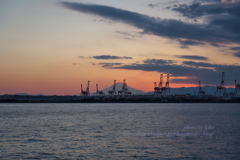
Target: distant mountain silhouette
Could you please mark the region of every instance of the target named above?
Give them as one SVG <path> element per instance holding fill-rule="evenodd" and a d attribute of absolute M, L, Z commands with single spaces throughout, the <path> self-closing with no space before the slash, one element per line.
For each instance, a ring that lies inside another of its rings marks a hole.
<path fill-rule="evenodd" d="M 180 88 L 170 88 L 170 95 L 181 94 L 182 94 L 198 95 L 198 87 L 182 87 Z M 214 95 L 214 94 L 216 91 L 216 86 L 204 86 L 203 85 L 202 90 L 205 91 L 205 95 Z M 150 95 L 154 94 L 154 91 L 148 92 L 146 92 L 146 93 L 140 90 L 135 89 L 129 86 L 127 86 L 128 90 L 133 93 L 137 95 L 141 95 L 145 94 L 146 95 Z M 21 93 L 17 93 L 12 95 L 29 96 L 45 96 L 42 94 L 35 94 Z M 122 89 L 123 83 L 116 83 L 116 92 Z M 108 93 L 108 91 L 112 90 L 113 86 L 113 85 L 109 87 L 102 90 L 105 94 L 106 96 Z M 234 92 L 234 88 L 226 88 L 226 92 L 228 93 L 232 93 Z M 95 95 L 95 92 L 91 92 L 91 95 Z"/>
<path fill-rule="evenodd" d="M 140 90 L 135 89 L 127 85 L 127 89 L 131 92 L 135 94 L 143 94 L 146 93 Z M 121 82 L 117 83 L 116 84 L 116 94 L 117 92 L 117 91 L 121 90 L 123 85 L 123 83 L 119 83 Z M 106 93 L 104 94 L 108 94 L 108 91 L 112 90 L 113 86 L 113 85 L 109 87 L 104 89 L 105 90 L 101 90 Z"/>

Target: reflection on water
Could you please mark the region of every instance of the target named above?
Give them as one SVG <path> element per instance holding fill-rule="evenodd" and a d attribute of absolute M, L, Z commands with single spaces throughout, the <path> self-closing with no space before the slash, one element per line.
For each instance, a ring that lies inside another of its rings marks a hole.
<path fill-rule="evenodd" d="M 69 104 L 0 104 L 0 159 L 229 159 L 238 159 L 240 155 L 240 126 L 239 122 L 240 109 L 239 104 L 135 104 Z"/>

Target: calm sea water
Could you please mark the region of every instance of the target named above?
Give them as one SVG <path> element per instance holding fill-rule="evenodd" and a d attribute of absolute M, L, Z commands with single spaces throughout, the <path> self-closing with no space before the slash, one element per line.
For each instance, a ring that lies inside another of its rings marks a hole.
<path fill-rule="evenodd" d="M 240 104 L 169 104 L 165 103 L 161 104 L 149 104 L 145 103 L 137 104 L 90 104 L 0 104 L 0 159 L 60 159 L 140 159 L 149 159 L 171 160 L 182 159 L 237 160 L 240 156 Z"/>

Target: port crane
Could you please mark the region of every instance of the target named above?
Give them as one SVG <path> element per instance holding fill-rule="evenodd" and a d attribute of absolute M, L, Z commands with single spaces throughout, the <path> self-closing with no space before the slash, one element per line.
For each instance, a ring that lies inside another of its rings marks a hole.
<path fill-rule="evenodd" d="M 163 74 L 160 74 L 160 81 L 158 87 L 156 82 L 154 82 L 154 94 L 162 94 L 162 88 L 163 78 Z"/>
<path fill-rule="evenodd" d="M 98 88 L 98 84 L 96 84 L 96 95 L 103 96 L 104 96 L 104 92 L 103 91 L 99 91 Z"/>
<path fill-rule="evenodd" d="M 204 96 L 205 95 L 205 91 L 203 91 L 201 85 L 201 81 L 199 81 L 199 86 L 198 95 L 200 96 Z"/>
<path fill-rule="evenodd" d="M 169 88 L 170 81 L 169 80 L 170 76 L 171 75 L 167 74 L 167 78 L 165 86 L 163 86 L 163 74 L 160 74 L 160 81 L 157 87 L 157 82 L 154 82 L 154 94 L 166 94 L 167 92 L 170 93 L 170 86 Z"/>
<path fill-rule="evenodd" d="M 121 95 L 130 95 L 133 93 L 129 91 L 127 87 L 127 85 L 125 81 L 125 78 L 123 81 L 123 85 L 121 90 L 118 91 L 118 94 Z"/>
<path fill-rule="evenodd" d="M 237 83 L 237 80 L 235 80 L 235 88 L 234 95 L 238 97 L 240 97 L 240 84 Z"/>
<path fill-rule="evenodd" d="M 116 80 L 114 80 L 114 84 L 112 90 L 108 91 L 108 94 L 111 95 L 116 95 Z"/>
<path fill-rule="evenodd" d="M 89 79 L 88 82 L 87 87 L 85 91 L 84 91 L 81 83 L 81 95 L 85 96 L 89 96 L 90 94 L 89 88 L 90 84 L 90 83 Z"/>
<path fill-rule="evenodd" d="M 171 75 L 167 74 L 167 80 L 165 86 L 166 87 L 162 87 L 162 91 L 165 95 L 167 92 L 170 93 L 170 86 L 169 85 L 170 83 L 169 78 L 170 80 L 170 76 Z"/>
<path fill-rule="evenodd" d="M 224 96 L 226 93 L 226 89 L 224 85 L 225 80 L 224 82 L 225 76 L 225 72 L 222 72 L 222 79 L 220 85 L 216 87 L 217 91 L 217 95 L 221 93 L 223 93 Z"/>

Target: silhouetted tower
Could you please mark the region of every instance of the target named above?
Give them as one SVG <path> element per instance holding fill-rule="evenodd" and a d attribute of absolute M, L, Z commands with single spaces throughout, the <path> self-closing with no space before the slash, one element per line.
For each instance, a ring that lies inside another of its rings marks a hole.
<path fill-rule="evenodd" d="M 81 95 L 85 96 L 89 96 L 90 94 L 89 88 L 90 84 L 90 81 L 88 81 L 87 87 L 85 91 L 83 91 L 82 83 L 81 85 Z"/>
<path fill-rule="evenodd" d="M 201 81 L 199 81 L 199 88 L 198 95 L 200 96 L 204 96 L 205 95 L 205 91 L 203 91 L 201 85 Z"/>
<path fill-rule="evenodd" d="M 99 91 L 98 88 L 98 84 L 96 84 L 96 95 L 103 96 L 104 94 L 104 92 L 103 91 Z"/>
<path fill-rule="evenodd" d="M 221 93 L 225 94 L 226 90 L 226 88 L 224 86 L 225 72 L 222 72 L 222 79 L 220 84 L 221 85 L 216 87 L 217 89 L 217 93 L 216 91 L 217 95 L 220 93 Z"/>
<path fill-rule="evenodd" d="M 114 84 L 112 90 L 111 90 L 107 92 L 111 95 L 116 95 L 116 80 L 114 80 Z"/>

